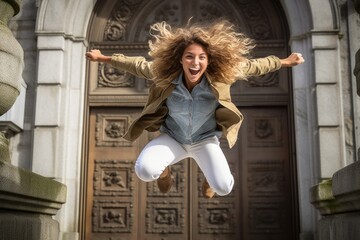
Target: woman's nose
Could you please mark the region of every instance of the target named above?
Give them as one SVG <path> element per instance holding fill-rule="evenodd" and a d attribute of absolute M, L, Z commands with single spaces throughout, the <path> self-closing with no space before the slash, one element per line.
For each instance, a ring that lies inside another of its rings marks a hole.
<path fill-rule="evenodd" d="M 194 64 L 197 65 L 199 64 L 199 58 L 195 57 L 193 61 Z"/>

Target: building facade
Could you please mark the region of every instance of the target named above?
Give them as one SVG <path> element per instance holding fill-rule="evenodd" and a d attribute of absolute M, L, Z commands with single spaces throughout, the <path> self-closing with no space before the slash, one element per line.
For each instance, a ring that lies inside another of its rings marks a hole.
<path fill-rule="evenodd" d="M 316 238 L 318 213 L 310 201 L 310 188 L 322 181 L 331 178 L 336 171 L 358 160 L 360 103 L 353 69 L 355 65 L 355 53 L 360 47 L 359 15 L 355 10 L 352 0 L 291 0 L 253 1 L 247 0 L 205 1 L 79 0 L 66 1 L 50 0 L 23 0 L 19 14 L 11 20 L 9 26 L 24 50 L 25 67 L 23 73 L 22 95 L 12 109 L 0 119 L 10 133 L 11 163 L 67 185 L 67 200 L 55 218 L 60 223 L 61 239 L 158 239 L 165 236 L 171 239 L 263 239 L 295 239 L 308 240 Z M 246 119 L 239 136 L 239 144 L 232 149 L 224 148 L 237 181 L 234 192 L 228 198 L 216 198 L 207 203 L 197 194 L 198 184 L 203 179 L 196 166 L 189 160 L 175 167 L 179 184 L 167 195 L 161 195 L 153 185 L 141 183 L 135 177 L 132 165 L 143 145 L 157 133 L 143 134 L 141 138 L 132 144 L 122 140 L 121 135 L 126 127 L 138 114 L 145 102 L 149 83 L 113 69 L 109 66 L 86 62 L 85 51 L 97 47 L 107 54 L 122 52 L 126 54 L 147 56 L 148 29 L 150 24 L 164 20 L 174 25 L 183 25 L 191 16 L 202 21 L 212 18 L 225 17 L 233 21 L 245 32 L 255 39 L 258 46 L 253 57 L 271 55 L 285 57 L 292 52 L 302 52 L 306 63 L 291 69 L 283 69 L 276 74 L 233 85 L 233 100 L 244 114 Z"/>

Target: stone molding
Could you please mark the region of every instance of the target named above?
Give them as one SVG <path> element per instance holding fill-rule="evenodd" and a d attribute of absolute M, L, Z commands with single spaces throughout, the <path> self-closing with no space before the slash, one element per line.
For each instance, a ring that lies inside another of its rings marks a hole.
<path fill-rule="evenodd" d="M 8 163 L 0 161 L 0 209 L 14 210 L 44 214 L 49 215 L 55 215 L 62 205 L 66 200 L 66 186 L 56 181 L 22 169 L 11 165 Z"/>
<path fill-rule="evenodd" d="M 331 215 L 349 212 L 353 212 L 360 211 L 360 162 L 356 162 L 338 171 L 333 175 L 332 179 L 326 180 L 311 188 L 311 202 L 319 211 L 322 216 Z"/>

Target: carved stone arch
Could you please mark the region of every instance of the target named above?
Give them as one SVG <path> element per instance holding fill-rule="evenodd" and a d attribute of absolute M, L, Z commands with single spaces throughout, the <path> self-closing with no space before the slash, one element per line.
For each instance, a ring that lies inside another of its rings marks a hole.
<path fill-rule="evenodd" d="M 221 18 L 225 18 L 233 23 L 238 26 L 239 30 L 246 33 L 250 32 L 248 28 L 249 27 L 246 23 L 246 21 L 241 14 L 241 12 L 236 3 L 236 2 L 229 0 L 220 1 L 212 0 L 203 0 L 198 2 L 198 4 L 196 7 L 196 13 L 194 19 L 201 22 L 209 20 Z"/>
<path fill-rule="evenodd" d="M 179 25 L 180 19 L 174 21 L 170 18 L 171 14 L 165 15 L 166 11 L 171 12 L 168 5 L 175 6 L 174 9 L 176 8 L 176 4 L 181 4 L 181 1 L 161 1 L 157 0 L 153 1 L 133 0 L 122 0 L 116 1 L 112 0 L 108 0 L 105 4 L 99 0 L 94 8 L 94 12 L 89 25 L 89 42 L 112 42 L 117 44 L 126 43 L 146 43 L 148 39 L 149 26 L 153 23 L 161 21 L 166 21 L 173 25 Z M 149 9 L 152 9 L 151 14 L 149 14 Z"/>
<path fill-rule="evenodd" d="M 112 9 L 114 9 L 117 2 L 118 1 L 112 0 L 106 1 L 107 4 L 101 4 L 99 0 L 94 7 L 93 13 L 89 21 L 88 30 L 88 37 L 87 37 L 89 42 L 101 42 L 105 40 L 104 35 L 105 29 L 108 24 L 109 20 L 111 17 Z"/>
<path fill-rule="evenodd" d="M 151 1 L 146 1 L 145 5 L 138 13 L 134 19 L 131 29 L 129 38 L 135 42 L 147 42 L 149 39 L 149 31 L 151 25 L 157 22 L 165 21 L 173 26 L 180 26 L 183 20 L 179 17 L 183 7 L 180 0 L 153 0 Z M 152 9 L 151 13 L 148 9 Z"/>
<path fill-rule="evenodd" d="M 156 22 L 165 21 L 174 26 L 180 26 L 185 24 L 192 15 L 194 21 L 206 21 L 212 19 L 225 17 L 237 25 L 240 29 L 251 37 L 259 41 L 268 40 L 284 40 L 288 31 L 284 15 L 281 8 L 280 4 L 266 1 L 251 1 L 245 0 L 233 1 L 227 0 L 222 2 L 211 0 L 205 0 L 193 2 L 190 5 L 178 0 L 174 1 L 168 0 L 163 1 L 155 0 L 150 1 L 134 0 L 122 0 L 118 1 L 110 0 L 103 4 L 97 3 L 93 17 L 90 22 L 89 41 L 100 42 L 106 42 L 127 43 L 132 42 L 143 43 L 147 43 L 149 36 L 148 32 L 150 25 Z M 281 13 L 275 16 L 274 13 Z"/>
<path fill-rule="evenodd" d="M 312 2 L 314 1 L 309 1 L 309 3 L 312 15 L 313 23 L 313 28 L 316 29 L 335 29 L 333 30 L 339 29 L 340 23 L 340 15 L 338 11 L 337 1 L 331 0 L 332 1 L 320 0 L 318 1 Z"/>
<path fill-rule="evenodd" d="M 247 1 L 238 7 L 241 11 L 241 15 L 245 16 L 247 25 L 252 26 L 250 36 L 257 40 L 278 40 L 285 41 L 289 38 L 288 33 L 289 33 L 286 16 L 285 15 L 282 7 L 278 1 L 251 1 L 245 0 Z M 265 35 L 261 32 L 264 32 L 269 35 Z M 240 2 L 245 2 L 241 0 Z M 261 17 L 259 20 L 259 15 Z"/>

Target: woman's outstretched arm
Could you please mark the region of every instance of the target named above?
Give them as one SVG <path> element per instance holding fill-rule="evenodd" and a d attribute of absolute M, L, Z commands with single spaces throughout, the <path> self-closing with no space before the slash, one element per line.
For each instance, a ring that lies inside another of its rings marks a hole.
<path fill-rule="evenodd" d="M 107 63 L 111 63 L 111 56 L 106 56 L 102 54 L 100 50 L 96 49 L 92 49 L 94 50 L 91 50 L 85 54 L 86 58 L 91 61 L 102 62 Z"/>
<path fill-rule="evenodd" d="M 293 53 L 288 56 L 288 57 L 284 59 L 280 59 L 281 65 L 281 67 L 292 67 L 301 64 L 305 61 L 301 53 Z"/>

